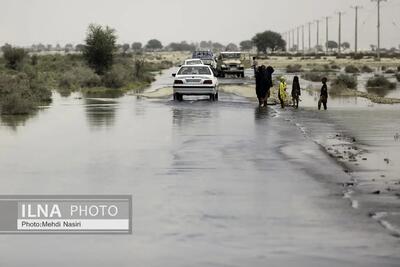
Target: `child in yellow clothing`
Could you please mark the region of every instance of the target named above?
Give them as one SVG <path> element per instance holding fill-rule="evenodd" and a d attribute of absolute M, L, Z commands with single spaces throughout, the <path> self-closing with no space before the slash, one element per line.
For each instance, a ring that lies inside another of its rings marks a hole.
<path fill-rule="evenodd" d="M 278 97 L 280 101 L 282 109 L 283 108 L 285 108 L 285 104 L 287 100 L 287 94 L 286 89 L 287 91 L 287 85 L 284 77 L 281 77 L 280 79 L 280 83 L 279 88 Z"/>

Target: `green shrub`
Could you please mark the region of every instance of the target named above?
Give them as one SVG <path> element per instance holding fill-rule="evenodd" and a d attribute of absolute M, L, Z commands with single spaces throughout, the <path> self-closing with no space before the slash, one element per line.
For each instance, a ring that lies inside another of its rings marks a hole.
<path fill-rule="evenodd" d="M 35 99 L 32 97 L 32 93 L 30 91 L 30 84 L 27 75 L 21 73 L 21 74 L 14 75 L 4 74 L 0 75 L 0 100 L 1 114 L 7 115 L 18 114 L 27 114 L 31 112 L 34 107 L 35 103 Z"/>
<path fill-rule="evenodd" d="M 339 70 L 340 68 L 341 67 L 335 64 L 332 64 L 331 67 L 331 69 L 335 70 Z"/>
<path fill-rule="evenodd" d="M 2 100 L 1 107 L 1 114 L 4 115 L 21 115 L 28 114 L 34 110 L 34 102 L 32 101 L 28 98 L 21 97 L 20 95 L 14 93 L 7 96 Z"/>
<path fill-rule="evenodd" d="M 116 64 L 115 66 L 114 64 L 110 71 L 106 72 L 102 78 L 103 85 L 109 88 L 120 88 L 125 86 L 132 80 L 133 76 L 133 75 L 132 71 L 125 66 L 121 64 Z"/>
<path fill-rule="evenodd" d="M 84 57 L 87 61 L 88 65 L 94 69 L 97 74 L 103 74 L 107 71 L 112 67 L 114 57 L 114 53 L 116 50 L 116 38 L 115 30 L 108 27 L 103 28 L 102 26 L 91 24 L 88 29 L 88 31 L 83 52 Z"/>
<path fill-rule="evenodd" d="M 360 72 L 358 68 L 353 65 L 347 65 L 345 68 L 345 72 L 347 73 L 351 73 L 353 74 L 358 73 Z"/>
<path fill-rule="evenodd" d="M 353 54 L 353 59 L 358 60 L 359 60 L 363 59 L 364 55 L 359 53 L 354 55 Z"/>
<path fill-rule="evenodd" d="M 379 88 L 394 89 L 396 88 L 396 84 L 392 82 L 391 82 L 386 78 L 383 76 L 379 75 L 369 79 L 367 82 L 367 87 L 374 88 Z"/>
<path fill-rule="evenodd" d="M 395 72 L 396 71 L 392 69 L 388 69 L 384 72 L 387 74 L 394 74 Z"/>
<path fill-rule="evenodd" d="M 398 72 L 400 72 L 400 66 L 398 66 L 397 69 Z"/>
<path fill-rule="evenodd" d="M 298 64 L 293 64 L 295 65 L 288 65 L 286 68 L 286 72 L 289 73 L 297 73 L 302 72 L 302 66 Z"/>
<path fill-rule="evenodd" d="M 368 66 L 366 65 L 364 65 L 363 67 L 362 65 L 361 72 L 366 73 L 370 73 L 374 72 L 374 70 Z"/>
<path fill-rule="evenodd" d="M 7 44 L 2 48 L 3 52 L 3 56 L 6 61 L 6 67 L 15 70 L 22 68 L 22 65 L 24 60 L 28 53 L 24 50 L 25 49 L 12 47 L 12 46 Z"/>
<path fill-rule="evenodd" d="M 302 76 L 303 79 L 315 82 L 320 82 L 325 75 L 323 74 L 312 72 L 306 72 L 308 73 L 304 73 Z"/>
<path fill-rule="evenodd" d="M 397 73 L 395 76 L 398 82 L 399 81 L 400 83 L 400 73 Z"/>
<path fill-rule="evenodd" d="M 336 77 L 337 78 L 333 80 L 332 85 L 333 86 L 338 87 L 342 87 L 350 89 L 356 89 L 357 87 L 357 80 L 356 76 L 352 75 L 340 74 L 340 75 Z"/>

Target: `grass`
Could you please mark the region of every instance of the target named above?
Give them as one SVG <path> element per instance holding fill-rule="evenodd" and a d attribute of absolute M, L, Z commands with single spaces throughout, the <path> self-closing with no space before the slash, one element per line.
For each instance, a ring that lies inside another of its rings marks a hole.
<path fill-rule="evenodd" d="M 356 89 L 357 87 L 357 80 L 356 76 L 352 75 L 340 74 L 333 80 L 331 84 L 333 88 L 341 88 Z"/>
<path fill-rule="evenodd" d="M 367 65 L 363 65 L 361 68 L 361 72 L 366 73 L 371 73 L 375 71 L 370 67 Z"/>
<path fill-rule="evenodd" d="M 346 73 L 355 74 L 360 72 L 360 71 L 356 66 L 352 65 L 348 65 L 345 67 L 345 71 Z"/>
<path fill-rule="evenodd" d="M 287 73 L 297 73 L 302 72 L 302 66 L 299 64 L 296 64 L 292 65 L 287 65 L 286 70 Z"/>
<path fill-rule="evenodd" d="M 395 89 L 396 87 L 396 83 L 390 82 L 386 77 L 379 75 L 369 79 L 367 82 L 367 87 L 370 88 L 374 88 L 391 89 Z"/>
<path fill-rule="evenodd" d="M 312 72 L 308 72 L 303 74 L 302 73 L 302 78 L 306 80 L 316 82 L 320 82 L 325 75 L 320 73 Z"/>

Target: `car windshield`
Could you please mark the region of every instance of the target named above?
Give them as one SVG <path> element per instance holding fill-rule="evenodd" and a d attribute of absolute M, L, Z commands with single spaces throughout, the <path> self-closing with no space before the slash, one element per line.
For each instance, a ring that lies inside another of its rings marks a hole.
<path fill-rule="evenodd" d="M 185 65 L 201 65 L 202 63 L 202 61 L 200 60 L 189 60 L 187 61 L 186 61 Z"/>
<path fill-rule="evenodd" d="M 221 54 L 222 58 L 227 59 L 239 59 L 241 58 L 241 54 L 239 53 L 228 53 L 224 54 Z"/>
<path fill-rule="evenodd" d="M 208 67 L 204 67 L 198 66 L 196 67 L 183 67 L 179 70 L 178 75 L 211 75 L 211 72 L 209 68 Z"/>

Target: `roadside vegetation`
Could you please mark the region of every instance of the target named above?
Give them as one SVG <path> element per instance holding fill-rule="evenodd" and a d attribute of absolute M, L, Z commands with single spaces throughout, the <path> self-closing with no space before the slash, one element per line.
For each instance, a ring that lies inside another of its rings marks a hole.
<path fill-rule="evenodd" d="M 339 74 L 331 83 L 331 87 L 330 93 L 334 95 L 338 95 L 342 94 L 344 90 L 348 90 L 348 89 L 352 90 L 356 90 L 358 85 L 357 80 L 357 76 L 353 75 L 343 74 Z"/>
<path fill-rule="evenodd" d="M 395 89 L 396 87 L 396 83 L 390 82 L 386 77 L 379 75 L 369 79 L 367 82 L 367 88 L 372 88 L 391 89 Z"/>
<path fill-rule="evenodd" d="M 26 50 L 6 45 L 2 48 L 3 56 L 0 60 L 0 114 L 5 115 L 19 115 L 32 113 L 39 105 L 46 105 L 51 102 L 52 90 L 56 90 L 63 96 L 67 96 L 74 92 L 81 92 L 85 95 L 96 96 L 120 96 L 131 90 L 140 90 L 147 86 L 154 80 L 155 72 L 173 66 L 172 62 L 166 60 L 150 62 L 142 55 L 123 52 L 119 53 L 116 44 L 117 37 L 113 29 L 96 25 L 89 25 L 85 45 L 82 46 L 82 53 L 62 55 L 58 54 L 48 55 L 29 55 Z M 153 40 L 152 45 L 157 45 Z M 139 44 L 134 44 L 138 48 Z"/>

